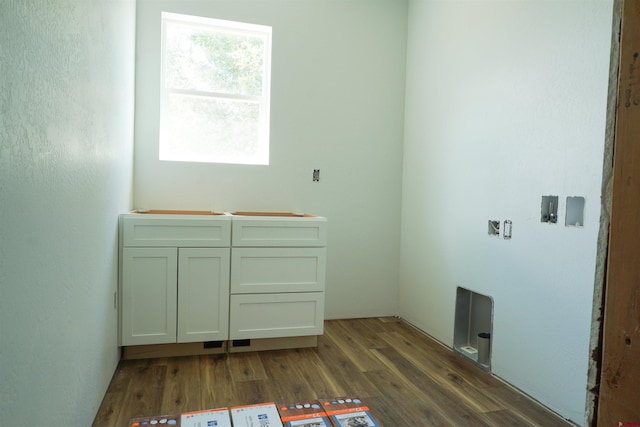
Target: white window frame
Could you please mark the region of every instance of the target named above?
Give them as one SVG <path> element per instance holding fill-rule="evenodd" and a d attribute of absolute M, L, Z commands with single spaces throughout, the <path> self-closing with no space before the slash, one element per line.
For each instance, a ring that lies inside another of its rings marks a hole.
<path fill-rule="evenodd" d="M 269 165 L 270 109 L 272 28 L 267 26 L 181 14 L 162 12 L 161 66 L 160 123 L 159 159 L 165 161 L 183 161 L 192 162 Z M 165 84 L 165 43 L 167 26 L 178 25 L 194 28 L 200 27 L 209 31 L 223 32 L 229 34 L 248 35 L 263 38 L 265 48 L 263 65 L 262 94 L 258 96 L 240 93 L 229 93 L 188 90 L 169 87 Z M 169 105 L 168 99 L 171 94 L 177 94 L 210 99 L 222 99 L 259 104 L 258 141 L 258 151 L 253 157 L 246 157 L 224 156 L 218 153 L 212 152 L 210 156 L 194 158 L 188 155 L 180 156 L 163 151 L 163 139 L 168 134 L 166 130 Z"/>

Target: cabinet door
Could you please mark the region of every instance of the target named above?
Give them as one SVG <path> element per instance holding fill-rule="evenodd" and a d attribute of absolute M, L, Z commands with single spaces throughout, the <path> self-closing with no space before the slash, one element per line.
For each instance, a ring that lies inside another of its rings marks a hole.
<path fill-rule="evenodd" d="M 177 277 L 177 248 L 124 248 L 122 263 L 122 306 L 121 345 L 128 345 L 159 344 L 176 342 Z"/>
<path fill-rule="evenodd" d="M 178 329 L 177 342 L 185 342 L 215 341 L 228 339 L 229 269 L 230 248 L 179 248 L 178 278 Z"/>

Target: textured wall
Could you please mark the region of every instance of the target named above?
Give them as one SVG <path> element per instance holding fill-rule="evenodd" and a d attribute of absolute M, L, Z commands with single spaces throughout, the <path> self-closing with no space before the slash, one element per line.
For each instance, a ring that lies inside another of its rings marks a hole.
<path fill-rule="evenodd" d="M 117 318 L 112 298 L 117 288 L 117 214 L 129 208 L 131 199 L 135 6 L 134 0 L 2 0 L 0 8 L 0 425 L 90 425 L 118 360 L 116 333 Z"/>
<path fill-rule="evenodd" d="M 407 91 L 404 157 L 400 298 L 400 315 L 450 346 L 453 340 L 456 286 L 465 287 L 494 298 L 492 364 L 493 372 L 576 423 L 584 422 L 590 331 L 600 213 L 613 1 L 423 1 L 410 1 L 407 73 Z M 564 227 L 566 196 L 583 196 L 586 200 L 583 227 Z M 553 225 L 539 222 L 542 195 L 556 195 L 560 198 L 559 221 Z M 512 240 L 487 236 L 487 220 L 513 220 Z"/>
<path fill-rule="evenodd" d="M 402 146 L 407 4 L 405 0 L 221 0 L 215 1 L 139 0 L 137 17 L 135 207 L 187 209 L 304 211 L 328 217 L 327 284 L 325 311 L 328 317 L 359 317 L 395 314 L 398 276 Z M 257 166 L 168 162 L 158 160 L 160 10 L 226 19 L 273 26 L 270 166 Z M 320 169 L 320 182 L 312 182 L 313 169 Z"/>

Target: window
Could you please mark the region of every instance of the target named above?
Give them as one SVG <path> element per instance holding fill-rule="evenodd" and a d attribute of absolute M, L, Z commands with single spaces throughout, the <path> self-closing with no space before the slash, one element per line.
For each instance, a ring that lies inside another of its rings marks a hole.
<path fill-rule="evenodd" d="M 162 25 L 161 98 L 159 156 L 160 160 L 265 165 L 269 163 L 269 110 L 271 50 L 271 27 L 168 13 L 162 13 Z"/>

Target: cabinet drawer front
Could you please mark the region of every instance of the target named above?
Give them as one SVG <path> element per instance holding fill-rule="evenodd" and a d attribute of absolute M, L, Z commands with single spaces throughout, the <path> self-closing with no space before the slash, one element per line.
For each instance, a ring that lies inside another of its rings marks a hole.
<path fill-rule="evenodd" d="M 233 295 L 230 298 L 230 339 L 251 339 L 319 335 L 323 334 L 324 304 L 324 292 L 311 292 L 305 293 Z"/>
<path fill-rule="evenodd" d="M 321 217 L 285 219 L 251 219 L 234 217 L 232 222 L 233 226 L 232 241 L 233 246 L 244 247 L 318 247 L 326 246 L 326 219 Z"/>
<path fill-rule="evenodd" d="M 230 248 L 179 248 L 178 277 L 178 323 L 177 342 L 192 342 L 226 340 L 228 336 L 229 265 Z"/>
<path fill-rule="evenodd" d="M 137 345 L 170 343 L 176 341 L 177 275 L 177 250 L 173 248 L 124 248 L 123 253 L 122 284 L 122 314 L 121 337 L 122 345 Z"/>
<path fill-rule="evenodd" d="M 231 294 L 250 293 L 304 292 L 317 291 L 324 291 L 325 281 L 326 248 L 232 248 L 231 275 Z"/>
<path fill-rule="evenodd" d="M 122 216 L 123 230 L 123 245 L 127 247 L 160 247 L 164 246 L 213 247 L 226 247 L 230 246 L 231 221 L 228 217 L 194 218 L 182 216 L 176 219 L 145 217 L 133 214 L 126 214 Z"/>

